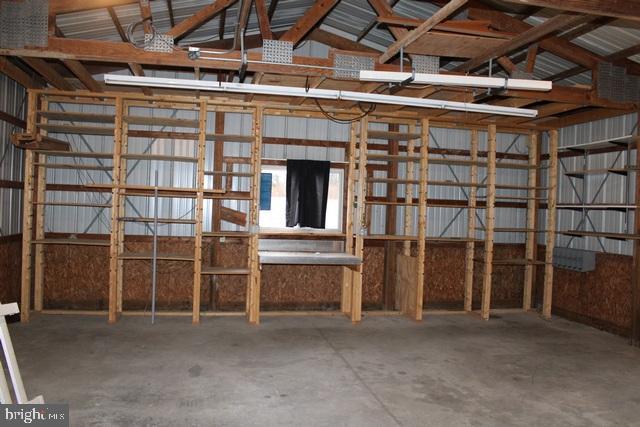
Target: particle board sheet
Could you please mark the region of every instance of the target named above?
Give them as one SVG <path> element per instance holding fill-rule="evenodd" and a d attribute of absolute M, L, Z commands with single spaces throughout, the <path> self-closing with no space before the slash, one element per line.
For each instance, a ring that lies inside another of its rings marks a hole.
<path fill-rule="evenodd" d="M 5 302 L 12 302 L 19 301 L 20 295 L 21 277 L 21 258 L 15 254 L 21 254 L 21 248 L 22 244 L 20 235 L 0 238 L 0 301 Z"/>
<path fill-rule="evenodd" d="M 413 317 L 415 316 L 417 280 L 417 272 L 418 268 L 417 261 L 417 257 L 402 254 L 398 254 L 397 257 L 396 271 L 397 275 L 396 282 L 396 304 L 403 313 Z"/>

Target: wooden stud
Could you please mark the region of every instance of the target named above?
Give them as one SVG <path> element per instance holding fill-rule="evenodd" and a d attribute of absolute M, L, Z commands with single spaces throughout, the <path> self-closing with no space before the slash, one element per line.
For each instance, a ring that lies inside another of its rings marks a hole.
<path fill-rule="evenodd" d="M 122 187 L 126 186 L 127 168 L 127 160 L 124 155 L 128 153 L 128 139 L 129 127 L 127 122 L 123 119 L 122 124 L 122 139 L 121 158 L 119 166 L 120 171 L 118 185 Z M 124 259 L 118 256 L 117 271 L 117 285 L 116 294 L 117 306 L 116 310 L 119 316 L 123 310 L 124 265 Z M 125 252 L 125 227 L 126 223 L 123 221 L 118 221 L 118 228 L 117 243 L 118 249 L 117 253 L 121 254 Z M 125 217 L 125 196 L 119 195 L 120 199 L 118 202 L 119 209 L 118 216 L 120 218 Z M 123 100 L 123 116 L 129 112 L 129 103 Z"/>
<path fill-rule="evenodd" d="M 192 323 L 197 325 L 200 321 L 201 287 L 202 277 L 202 249 L 204 198 L 205 174 L 204 175 L 206 148 L 206 132 L 207 106 L 206 101 L 201 101 L 199 115 L 199 135 L 197 157 L 197 173 L 196 186 L 197 194 L 196 198 L 195 217 L 196 222 L 195 229 L 194 262 L 193 291 Z"/>
<path fill-rule="evenodd" d="M 357 122 L 353 122 L 350 127 L 350 135 L 349 144 L 347 148 L 348 167 L 346 173 L 347 190 L 346 191 L 346 205 L 345 216 L 346 220 L 345 229 L 345 253 L 353 254 L 354 248 L 354 200 L 356 176 L 355 171 L 357 132 Z M 346 315 L 351 313 L 351 292 L 354 272 L 351 268 L 343 267 L 342 272 L 341 312 Z"/>
<path fill-rule="evenodd" d="M 110 247 L 109 280 L 109 291 L 108 295 L 109 303 L 109 310 L 108 319 L 109 323 L 114 323 L 118 320 L 117 313 L 118 297 L 117 293 L 118 285 L 118 264 L 119 256 L 118 249 L 119 227 L 118 217 L 120 210 L 120 197 L 121 159 L 122 149 L 123 101 L 122 97 L 117 97 L 116 104 L 114 134 L 113 161 L 112 188 L 111 225 Z"/>
<path fill-rule="evenodd" d="M 357 208 L 357 221 L 355 243 L 355 255 L 361 258 L 364 256 L 364 238 L 363 234 L 366 230 L 366 179 L 367 150 L 368 136 L 368 117 L 363 117 L 360 122 L 360 139 L 358 167 Z M 350 314 L 351 321 L 355 323 L 361 321 L 362 309 L 362 280 L 363 266 L 361 263 L 354 271 L 351 289 L 351 309 Z"/>
<path fill-rule="evenodd" d="M 555 243 L 556 213 L 557 185 L 557 162 L 558 130 L 551 130 L 549 141 L 549 158 L 548 169 L 549 173 L 548 186 L 547 209 L 547 225 L 545 246 L 545 266 L 544 283 L 543 306 L 542 316 L 546 319 L 551 319 L 553 283 L 553 252 Z"/>
<path fill-rule="evenodd" d="M 44 271 L 44 246 L 41 244 L 35 244 L 35 263 L 34 286 L 34 310 L 38 312 L 42 311 L 43 307 Z M 36 202 L 40 203 L 45 201 L 46 193 L 46 176 L 47 172 L 46 167 L 42 166 L 47 162 L 47 154 L 36 154 L 38 166 L 37 165 Z M 35 240 L 39 241 L 44 240 L 45 236 L 45 215 L 46 205 L 35 206 L 36 214 Z M 42 99 L 40 108 L 43 110 L 48 110 L 48 101 Z M 43 117 L 40 123 L 47 123 L 47 118 Z M 40 131 L 46 136 L 46 130 Z"/>
<path fill-rule="evenodd" d="M 255 137 L 252 153 L 252 161 L 254 177 L 251 193 L 251 204 L 248 227 L 251 236 L 249 240 L 249 266 L 250 274 L 248 278 L 246 297 L 246 312 L 249 323 L 254 324 L 259 324 L 260 318 L 260 295 L 261 275 L 258 251 L 259 233 L 259 207 L 261 172 L 262 144 L 262 130 L 263 112 L 262 108 L 257 108 L 254 113 L 254 123 L 253 134 Z"/>
<path fill-rule="evenodd" d="M 528 187 L 529 185 L 528 195 L 529 199 L 527 203 L 527 230 L 535 230 L 537 210 L 536 190 L 537 184 L 537 168 L 536 170 L 538 155 L 537 151 L 538 145 L 537 133 L 532 133 L 529 138 L 529 164 L 531 167 L 528 172 Z M 536 260 L 537 236 L 535 231 L 528 231 L 526 234 L 526 239 L 525 258 L 528 262 L 525 268 L 523 299 L 523 310 L 528 311 L 531 309 L 532 297 L 532 291 L 536 266 L 532 262 Z"/>
<path fill-rule="evenodd" d="M 413 207 L 409 206 L 404 206 L 404 235 L 406 236 L 411 235 L 413 224 Z M 414 172 L 415 162 L 409 161 L 406 165 L 406 178 L 408 182 L 414 180 Z M 407 157 L 413 157 L 415 153 L 415 139 L 410 139 L 407 143 Z M 413 184 L 405 184 L 405 200 L 413 200 Z M 403 254 L 407 256 L 411 256 L 411 242 L 406 240 L 403 244 Z M 411 125 L 409 128 L 409 134 L 415 134 L 415 126 Z"/>
<path fill-rule="evenodd" d="M 419 207 L 418 212 L 418 249 L 416 263 L 417 261 L 417 274 L 413 318 L 418 321 L 422 320 L 425 268 L 426 241 L 427 219 L 428 163 L 429 129 L 429 119 L 421 119 L 421 126 L 420 165 Z"/>
<path fill-rule="evenodd" d="M 465 275 L 464 308 L 465 312 L 472 312 L 474 262 L 475 254 L 475 243 L 474 239 L 476 234 L 475 225 L 476 227 L 476 208 L 477 186 L 472 186 L 469 190 L 469 196 L 467 214 L 468 219 L 467 238 L 470 239 L 466 244 L 465 265 Z M 470 176 L 470 183 L 478 183 L 478 168 L 476 163 L 478 160 L 478 130 L 471 130 L 471 136 L 470 153 L 471 157 Z"/>
<path fill-rule="evenodd" d="M 488 138 L 487 179 L 487 190 L 486 209 L 484 268 L 482 293 L 481 316 L 482 320 L 488 320 L 490 315 L 491 292 L 492 286 L 493 254 L 495 215 L 495 191 L 496 169 L 496 159 L 495 155 L 496 149 L 496 125 L 488 125 Z"/>
<path fill-rule="evenodd" d="M 31 241 L 33 233 L 33 219 L 34 167 L 35 153 L 31 150 L 26 150 L 24 156 L 24 175 L 23 208 L 22 257 L 21 272 L 21 304 L 20 308 L 21 316 L 21 322 L 28 322 L 30 317 L 31 303 L 32 253 L 32 248 Z M 36 115 L 38 100 L 38 96 L 37 92 L 29 91 L 28 97 L 27 132 L 35 132 L 36 128 Z"/>
<path fill-rule="evenodd" d="M 385 253 L 384 257 L 385 261 L 385 273 L 383 285 L 383 308 L 386 310 L 393 310 L 396 308 L 397 268 L 397 246 L 395 242 L 387 241 L 385 244 Z M 392 207 L 386 208 L 385 223 L 385 234 L 392 235 L 396 233 L 397 209 Z M 399 154 L 399 141 L 390 137 L 386 148 L 388 155 L 394 156 Z M 387 178 L 391 180 L 398 179 L 398 162 L 388 162 L 387 167 Z M 397 202 L 398 187 L 394 182 L 390 185 L 387 185 L 387 200 L 391 202 Z M 399 124 L 388 124 L 389 132 L 399 132 Z M 372 144 L 369 144 L 370 149 Z"/>

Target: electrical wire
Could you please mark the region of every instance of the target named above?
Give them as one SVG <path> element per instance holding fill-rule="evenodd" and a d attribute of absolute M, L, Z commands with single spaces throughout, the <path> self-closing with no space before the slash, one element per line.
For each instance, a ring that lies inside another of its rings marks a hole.
<path fill-rule="evenodd" d="M 329 120 L 336 123 L 341 124 L 350 124 L 354 122 L 358 121 L 372 113 L 376 108 L 376 104 L 371 103 L 369 108 L 367 110 L 363 109 L 360 102 L 358 102 L 358 108 L 364 113 L 352 119 L 340 119 L 332 115 L 325 111 L 319 102 L 318 99 L 314 98 L 314 102 L 323 115 Z"/>

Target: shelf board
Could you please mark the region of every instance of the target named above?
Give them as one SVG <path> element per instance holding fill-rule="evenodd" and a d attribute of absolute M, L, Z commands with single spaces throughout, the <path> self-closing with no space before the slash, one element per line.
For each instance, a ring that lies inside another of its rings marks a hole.
<path fill-rule="evenodd" d="M 48 124 L 44 124 L 40 123 L 37 127 L 50 133 L 69 134 L 82 134 L 87 135 L 110 136 L 114 136 L 114 127 L 85 126 L 65 125 Z"/>
<path fill-rule="evenodd" d="M 111 204 L 87 203 L 63 202 L 48 202 L 34 202 L 35 205 L 55 206 L 76 207 L 82 207 L 103 208 L 111 208 Z"/>
<path fill-rule="evenodd" d="M 640 235 L 634 234 L 617 233 L 603 232 L 590 232 L 578 230 L 569 230 L 560 232 L 560 234 L 576 237 L 598 237 L 624 241 L 627 240 L 640 240 Z"/>
<path fill-rule="evenodd" d="M 473 187 L 482 188 L 486 187 L 486 184 L 478 183 L 467 182 L 445 181 L 427 181 L 427 185 L 441 186 L 464 187 Z"/>
<path fill-rule="evenodd" d="M 113 153 L 95 152 L 81 152 L 65 151 L 43 150 L 37 150 L 38 153 L 43 155 L 59 157 L 82 158 L 105 159 L 113 159 Z"/>
<path fill-rule="evenodd" d="M 362 264 L 362 259 L 352 254 L 340 252 L 304 252 L 282 251 L 259 251 L 259 264 L 297 265 L 358 265 Z"/>
<path fill-rule="evenodd" d="M 247 268 L 222 267 L 207 267 L 203 266 L 201 273 L 203 275 L 246 275 L 250 274 L 250 270 Z"/>
<path fill-rule="evenodd" d="M 170 161 L 192 163 L 197 163 L 198 159 L 193 157 L 181 156 L 164 155 L 144 154 L 132 153 L 128 153 L 121 156 L 124 159 L 138 160 L 157 161 Z"/>
<path fill-rule="evenodd" d="M 71 245 L 94 246 L 110 246 L 110 240 L 84 239 L 75 239 L 71 238 L 63 239 L 48 239 L 44 238 L 46 239 L 34 240 L 33 239 L 32 243 L 37 244 L 43 244 L 66 245 Z"/>
<path fill-rule="evenodd" d="M 417 236 L 412 236 L 392 235 L 367 235 L 362 237 L 365 240 L 374 240 L 395 241 L 416 241 L 418 240 Z"/>
<path fill-rule="evenodd" d="M 399 141 L 403 141 L 421 139 L 421 134 L 417 133 L 397 132 L 384 131 L 374 130 L 367 130 L 367 139 L 378 139 Z M 356 136 L 361 137 L 361 133 Z"/>
<path fill-rule="evenodd" d="M 82 170 L 110 171 L 114 168 L 110 166 L 87 165 L 85 164 L 74 164 L 52 163 L 41 163 L 37 162 L 33 164 L 38 167 L 42 167 L 48 169 L 59 169 Z"/>
<path fill-rule="evenodd" d="M 379 205 L 400 206 L 419 206 L 419 204 L 417 203 L 400 202 L 382 201 L 365 201 L 365 204 L 372 205 Z"/>
<path fill-rule="evenodd" d="M 558 150 L 559 152 L 564 151 L 586 151 L 594 149 L 605 148 L 617 145 L 621 145 L 625 146 L 631 143 L 635 142 L 638 136 L 634 135 L 625 136 L 614 138 L 595 141 L 587 143 L 573 145 L 569 146 L 559 147 Z"/>
<path fill-rule="evenodd" d="M 316 237 L 337 238 L 345 238 L 347 234 L 337 231 L 329 231 L 319 230 L 319 231 L 300 229 L 293 229 L 291 230 L 262 230 L 258 233 L 260 237 L 303 237 L 312 236 Z"/>
<path fill-rule="evenodd" d="M 131 116 L 123 116 L 123 120 L 129 124 L 138 125 L 165 126 L 175 127 L 192 128 L 199 128 L 199 120 L 186 119 L 157 117 Z"/>
<path fill-rule="evenodd" d="M 245 135 L 223 134 L 206 134 L 206 141 L 217 141 L 232 142 L 251 143 L 256 141 L 256 137 L 251 135 Z"/>
<path fill-rule="evenodd" d="M 189 224 L 191 225 L 196 224 L 196 221 L 191 219 L 157 218 L 158 223 L 169 224 Z M 156 221 L 154 218 L 142 217 L 119 217 L 118 219 L 119 221 L 128 222 L 151 223 Z"/>
<path fill-rule="evenodd" d="M 371 178 L 367 178 L 367 183 L 381 183 L 402 184 L 420 184 L 420 180 L 411 180 L 396 178 L 378 178 L 375 177 Z"/>
<path fill-rule="evenodd" d="M 511 259 L 493 259 L 492 263 L 493 265 L 512 266 L 518 266 L 539 265 L 545 265 L 545 262 L 536 260 L 520 258 L 513 258 Z M 474 258 L 474 262 L 484 262 L 484 258 Z"/>
<path fill-rule="evenodd" d="M 74 112 L 50 111 L 38 111 L 38 116 L 52 120 L 82 122 L 102 123 L 111 124 L 115 123 L 115 115 L 109 114 L 84 113 Z"/>
<path fill-rule="evenodd" d="M 545 232 L 542 230 L 539 231 L 535 229 L 520 228 L 514 227 L 495 227 L 493 231 L 499 233 L 507 232 L 512 233 L 510 232 L 516 233 L 523 232 L 521 233 L 540 232 Z M 476 230 L 481 231 L 486 231 L 486 228 L 478 227 L 476 227 Z"/>
<path fill-rule="evenodd" d="M 204 175 L 209 176 L 214 176 L 219 175 L 226 176 L 247 177 L 253 177 L 254 175 L 253 173 L 245 172 L 237 172 L 215 171 L 206 171 L 205 170 Z"/>
<path fill-rule="evenodd" d="M 384 161 L 408 162 L 420 162 L 420 156 L 414 155 L 397 155 L 375 154 L 367 154 L 366 156 L 367 160 Z"/>
<path fill-rule="evenodd" d="M 203 237 L 219 237 L 240 238 L 246 238 L 251 237 L 251 234 L 247 232 L 224 231 L 223 231 L 217 231 L 213 232 L 203 232 Z"/>
<path fill-rule="evenodd" d="M 174 261 L 182 261 L 193 262 L 195 257 L 186 255 L 163 253 L 158 253 L 156 258 L 157 260 Z M 120 254 L 118 258 L 124 260 L 153 260 L 153 254 L 149 252 L 134 253 L 132 252 L 127 252 Z"/>

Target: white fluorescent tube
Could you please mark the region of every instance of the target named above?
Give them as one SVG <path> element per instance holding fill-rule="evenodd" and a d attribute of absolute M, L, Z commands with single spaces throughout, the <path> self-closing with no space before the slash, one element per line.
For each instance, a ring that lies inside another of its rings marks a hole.
<path fill-rule="evenodd" d="M 411 84 L 427 84 L 447 86 L 477 87 L 488 88 L 503 88 L 515 90 L 548 91 L 552 89 L 552 82 L 527 79 L 517 79 L 477 76 L 449 75 L 416 73 Z M 413 74 L 409 72 L 396 72 L 365 70 L 360 70 L 360 81 L 370 81 L 388 83 L 399 83 L 411 78 Z"/>
<path fill-rule="evenodd" d="M 250 93 L 262 95 L 268 95 L 338 100 L 399 105 L 423 108 L 442 109 L 474 113 L 480 113 L 535 118 L 537 114 L 537 110 L 458 102 L 369 93 L 349 91 L 299 88 L 295 87 L 251 84 L 183 79 L 175 79 L 104 74 L 105 83 L 110 84 L 177 89 L 186 89 L 235 93 Z"/>

